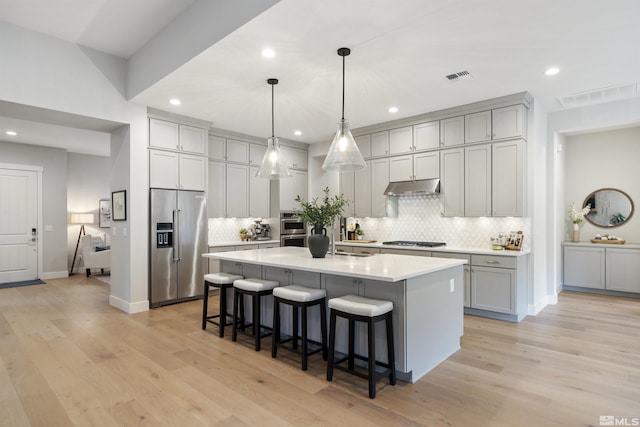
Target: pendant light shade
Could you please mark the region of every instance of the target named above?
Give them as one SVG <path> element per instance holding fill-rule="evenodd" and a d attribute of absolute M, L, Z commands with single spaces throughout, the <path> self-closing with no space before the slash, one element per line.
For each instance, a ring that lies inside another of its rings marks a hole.
<path fill-rule="evenodd" d="M 267 83 L 271 85 L 272 91 L 272 135 L 267 142 L 267 149 L 262 160 L 260 167 L 255 176 L 268 179 L 279 179 L 293 177 L 282 154 L 279 143 L 278 138 L 274 136 L 274 86 L 279 83 L 277 79 L 268 79 Z"/>
<path fill-rule="evenodd" d="M 336 171 L 343 172 L 359 170 L 365 168 L 366 164 L 351 133 L 349 122 L 344 117 L 345 79 L 345 57 L 350 54 L 350 48 L 341 48 L 336 52 L 343 58 L 342 101 L 342 117 L 338 123 L 337 131 L 324 162 L 322 168 L 327 171 Z"/>

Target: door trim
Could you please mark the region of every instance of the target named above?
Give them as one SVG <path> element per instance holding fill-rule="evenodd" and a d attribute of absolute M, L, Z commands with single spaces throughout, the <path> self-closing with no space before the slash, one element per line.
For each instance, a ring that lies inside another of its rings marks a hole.
<path fill-rule="evenodd" d="M 36 172 L 37 196 L 37 227 L 39 231 L 38 233 L 37 246 L 37 278 L 42 278 L 43 272 L 43 238 L 44 234 L 43 225 L 43 211 L 42 202 L 43 198 L 42 183 L 43 166 L 28 165 L 12 164 L 0 163 L 0 169 L 19 170 L 32 172 Z"/>

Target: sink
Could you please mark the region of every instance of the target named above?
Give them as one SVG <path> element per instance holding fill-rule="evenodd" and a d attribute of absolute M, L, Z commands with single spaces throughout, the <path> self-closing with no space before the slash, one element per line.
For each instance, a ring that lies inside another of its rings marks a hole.
<path fill-rule="evenodd" d="M 336 255 L 348 256 L 359 257 L 369 257 L 373 255 L 374 254 L 356 253 L 340 252 L 336 252 Z"/>

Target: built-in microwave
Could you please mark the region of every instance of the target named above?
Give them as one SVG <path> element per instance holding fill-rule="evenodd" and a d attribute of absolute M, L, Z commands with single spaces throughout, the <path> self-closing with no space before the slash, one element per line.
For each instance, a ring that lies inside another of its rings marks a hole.
<path fill-rule="evenodd" d="M 300 234 L 293 234 L 289 235 L 281 235 L 280 240 L 280 246 L 283 247 L 287 246 L 306 247 L 307 245 L 307 236 Z"/>
<path fill-rule="evenodd" d="M 280 235 L 307 235 L 307 230 L 306 223 L 302 221 L 298 215 L 294 212 L 281 212 L 281 218 Z"/>

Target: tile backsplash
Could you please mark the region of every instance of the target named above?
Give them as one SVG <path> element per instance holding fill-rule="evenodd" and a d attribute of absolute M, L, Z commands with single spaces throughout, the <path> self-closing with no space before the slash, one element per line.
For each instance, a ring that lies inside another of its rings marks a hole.
<path fill-rule="evenodd" d="M 398 218 L 351 218 L 347 219 L 348 224 L 358 222 L 365 233 L 365 239 L 381 241 L 398 240 L 431 241 L 446 242 L 448 246 L 469 248 L 488 249 L 491 244 L 490 237 L 494 237 L 501 232 L 507 233 L 520 230 L 524 232 L 523 249 L 530 249 L 531 224 L 529 218 L 512 217 L 498 218 L 487 217 L 471 218 L 456 217 L 450 218 L 441 216 L 440 195 L 414 195 L 398 197 Z"/>
<path fill-rule="evenodd" d="M 208 218 L 208 242 L 212 243 L 215 242 L 240 242 L 239 231 L 242 228 L 252 229 L 251 228 L 254 224 L 254 220 L 251 218 Z M 274 220 L 270 218 L 263 218 L 263 224 L 274 224 Z M 279 239 L 279 235 L 274 237 L 272 234 L 272 239 Z"/>

